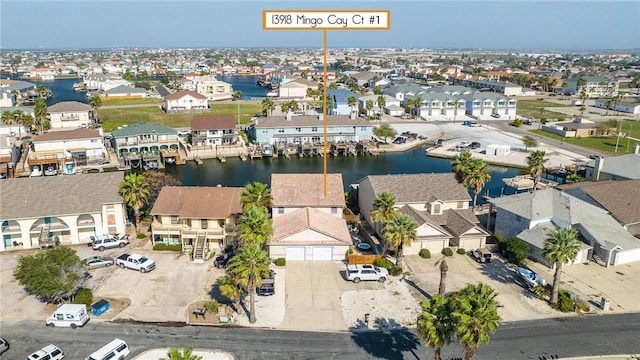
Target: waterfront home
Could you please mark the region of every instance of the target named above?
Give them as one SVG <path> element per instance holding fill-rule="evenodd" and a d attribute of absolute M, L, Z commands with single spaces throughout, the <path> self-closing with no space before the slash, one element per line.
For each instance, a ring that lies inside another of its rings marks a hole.
<path fill-rule="evenodd" d="M 91 241 L 90 237 L 103 234 L 117 234 L 125 231 L 126 219 L 126 207 L 118 191 L 124 176 L 124 172 L 111 172 L 107 173 L 91 174 L 79 176 L 57 176 L 34 178 L 7 179 L 0 181 L 0 216 L 0 235 L 3 239 L 0 243 L 0 251 L 19 249 L 32 249 L 57 240 L 60 244 L 69 245 L 87 243 Z"/>
<path fill-rule="evenodd" d="M 439 253 L 446 247 L 454 248 L 463 248 L 467 250 L 484 247 L 490 234 L 487 230 L 482 227 L 470 208 L 471 197 L 467 190 L 454 173 L 432 174 L 380 175 L 365 177 L 358 182 L 358 204 L 363 218 L 372 226 L 378 237 L 384 239 L 382 232 L 382 224 L 371 220 L 371 210 L 373 210 L 373 202 L 382 192 L 387 192 L 393 195 L 396 200 L 395 208 L 413 218 L 418 223 L 417 234 L 417 240 L 404 247 L 405 254 L 418 254 L 421 249 L 429 249 L 432 254 Z"/>
<path fill-rule="evenodd" d="M 158 161 L 160 151 L 169 149 L 178 150 L 179 145 L 177 131 L 173 128 L 158 124 L 142 123 L 139 123 L 128 126 L 123 126 L 111 132 L 111 145 L 121 161 L 127 166 L 138 167 L 142 167 L 144 162 Z"/>
<path fill-rule="evenodd" d="M 93 74 L 88 74 L 83 77 L 83 82 L 88 90 L 94 91 L 99 90 L 106 91 L 117 87 L 123 85 L 129 87 L 132 85 L 130 81 L 124 80 L 121 76 L 114 73 L 109 73 L 105 74 L 99 73 L 91 73 Z"/>
<path fill-rule="evenodd" d="M 328 97 L 332 103 L 329 103 L 330 115 L 347 115 L 349 116 L 353 113 L 357 111 L 357 103 L 359 98 L 359 94 L 345 89 L 328 89 L 327 91 Z M 350 107 L 348 101 L 350 97 L 354 97 L 356 101 L 356 105 Z"/>
<path fill-rule="evenodd" d="M 98 129 L 76 128 L 77 129 L 52 131 L 47 132 L 32 139 L 33 151 L 29 151 L 27 162 L 30 170 L 37 168 L 43 173 L 50 175 L 66 174 L 69 175 L 75 174 L 75 169 L 79 166 L 98 164 L 110 158 L 103 142 L 103 138 L 102 129 Z M 44 172 L 49 169 L 48 173 Z"/>
<path fill-rule="evenodd" d="M 583 91 L 588 98 L 611 97 L 616 96 L 618 92 L 618 82 L 607 77 L 593 76 L 573 76 L 573 77 L 564 81 L 565 85 L 562 91 L 564 95 L 574 95 L 579 96 Z M 578 86 L 578 80 L 584 80 L 584 85 Z"/>
<path fill-rule="evenodd" d="M 49 117 L 50 123 L 52 129 L 65 128 L 70 128 L 87 127 L 94 122 L 93 108 L 86 104 L 75 101 L 63 101 L 50 106 L 47 109 Z"/>
<path fill-rule="evenodd" d="M 53 68 L 47 67 L 42 67 L 40 68 L 31 68 L 27 74 L 25 74 L 25 77 L 32 78 L 37 78 L 43 80 L 54 80 L 55 78 L 56 72 Z"/>
<path fill-rule="evenodd" d="M 606 180 L 627 180 L 640 179 L 640 144 L 634 144 L 634 153 L 620 156 L 602 157 L 598 157 L 584 165 L 586 171 L 585 178 L 587 180 L 597 181 Z"/>
<path fill-rule="evenodd" d="M 417 115 L 426 120 L 443 120 L 441 119 L 451 120 L 460 119 L 461 116 L 465 115 L 465 110 L 466 100 L 462 99 L 459 95 L 454 95 L 442 92 L 438 93 L 431 92 L 413 96 L 404 96 L 404 105 L 406 106 L 408 101 L 418 97 L 422 100 L 421 105 L 417 110 Z"/>
<path fill-rule="evenodd" d="M 315 90 L 318 88 L 318 83 L 302 78 L 298 78 L 281 85 L 278 90 L 278 97 L 282 99 L 305 99 L 307 96 L 307 89 L 311 88 Z"/>
<path fill-rule="evenodd" d="M 274 116 L 255 119 L 247 129 L 247 135 L 253 141 L 260 144 L 293 143 L 302 144 L 307 142 L 312 143 L 319 143 L 324 141 L 324 123 L 322 114 L 318 116 L 310 115 L 294 116 L 290 113 L 285 116 Z M 356 141 L 369 140 L 373 139 L 373 124 L 366 121 L 343 115 L 328 115 L 326 120 L 327 126 L 327 142 L 342 141 Z"/>
<path fill-rule="evenodd" d="M 235 120 L 233 115 L 197 115 L 192 118 L 190 127 L 192 134 L 192 139 L 191 143 L 195 146 L 202 146 L 226 145 L 238 143 L 238 135 L 236 129 Z"/>
<path fill-rule="evenodd" d="M 380 95 L 367 95 L 363 96 L 358 96 L 358 107 L 360 112 L 369 115 L 367 116 L 372 116 L 380 112 L 380 108 L 378 103 L 378 99 Z M 385 101 L 384 112 L 392 116 L 401 116 L 404 110 L 401 106 L 401 102 L 397 99 L 389 95 L 384 94 L 383 97 Z M 369 112 L 366 108 L 366 104 L 369 100 L 373 101 L 373 109 Z M 397 112 L 398 108 L 400 108 L 401 112 Z"/>
<path fill-rule="evenodd" d="M 196 187 L 168 186 L 162 188 L 151 211 L 152 218 L 151 229 L 153 243 L 178 244 L 182 245 L 183 251 L 189 251 L 194 261 L 203 262 L 210 251 L 220 252 L 228 245 L 234 245 L 236 223 L 242 212 L 241 195 L 244 188 L 238 187 Z"/>
<path fill-rule="evenodd" d="M 517 237 L 528 243 L 531 249 L 530 258 L 548 266 L 553 267 L 544 257 L 542 253 L 545 240 L 551 232 L 557 229 L 570 227 L 576 229 L 579 233 L 579 240 L 583 242 L 574 263 L 584 263 L 594 258 L 603 262 L 608 267 L 640 261 L 640 239 L 635 237 L 606 210 L 565 192 L 555 189 L 538 190 L 534 193 L 522 193 L 488 200 L 491 208 L 489 221 L 488 228 L 494 229 L 494 233 L 506 238 Z"/>
<path fill-rule="evenodd" d="M 208 104 L 207 97 L 195 91 L 180 91 L 164 96 L 164 101 L 161 108 L 167 113 L 190 112 L 202 112 L 208 110 Z"/>
<path fill-rule="evenodd" d="M 221 81 L 217 80 L 214 76 L 201 76 L 195 78 L 192 80 L 195 84 L 195 91 L 200 94 L 205 96 L 209 101 L 213 101 L 228 100 L 233 98 L 233 89 L 231 84 Z"/>
<path fill-rule="evenodd" d="M 124 85 L 120 85 L 110 89 L 103 92 L 101 96 L 109 99 L 120 98 L 128 99 L 129 98 L 144 98 L 148 97 L 147 91 L 143 88 L 139 88 L 131 87 Z"/>
<path fill-rule="evenodd" d="M 31 97 L 36 95 L 36 85 L 30 82 L 7 79 L 0 79 L 0 107 L 12 107 L 19 106 L 24 101 Z M 17 91 L 17 96 L 13 94 Z"/>
<path fill-rule="evenodd" d="M 324 174 L 271 174 L 271 193 L 273 201 L 272 211 L 273 225 L 273 235 L 268 242 L 270 256 L 274 258 L 283 257 L 289 260 L 325 260 L 340 261 L 344 260 L 349 247 L 352 243 L 347 224 L 343 217 L 343 210 L 345 206 L 344 189 L 342 174 L 326 174 L 326 195 Z"/>

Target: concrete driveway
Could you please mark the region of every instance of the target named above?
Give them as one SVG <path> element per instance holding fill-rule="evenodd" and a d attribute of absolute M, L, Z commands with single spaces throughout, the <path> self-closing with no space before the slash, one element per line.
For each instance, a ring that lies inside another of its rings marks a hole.
<path fill-rule="evenodd" d="M 343 317 L 340 298 L 339 283 L 343 281 L 338 268 L 338 263 L 327 261 L 288 261 L 286 273 L 286 309 L 285 318 L 279 328 L 293 330 L 333 331 L 347 328 Z"/>

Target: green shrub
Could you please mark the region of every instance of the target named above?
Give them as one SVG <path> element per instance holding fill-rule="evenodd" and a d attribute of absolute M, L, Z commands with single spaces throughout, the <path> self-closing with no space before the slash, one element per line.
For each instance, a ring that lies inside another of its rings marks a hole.
<path fill-rule="evenodd" d="M 162 251 L 174 251 L 181 252 L 182 250 L 182 245 L 180 244 L 171 244 L 157 243 L 153 246 L 153 250 Z"/>
<path fill-rule="evenodd" d="M 576 305 L 575 301 L 571 299 L 568 291 L 564 290 L 559 290 L 557 303 L 551 305 L 561 312 L 572 312 L 576 310 Z"/>
<path fill-rule="evenodd" d="M 146 234 L 142 233 L 137 233 L 136 238 L 139 239 L 143 239 L 147 237 Z"/>
<path fill-rule="evenodd" d="M 552 93 L 548 95 L 551 97 L 555 97 L 558 95 L 556 93 Z"/>
<path fill-rule="evenodd" d="M 392 262 L 385 258 L 379 258 L 381 259 L 376 259 L 373 264 L 375 266 L 377 266 L 389 270 L 394 266 Z"/>
<path fill-rule="evenodd" d="M 348 254 L 351 255 L 354 253 L 354 246 L 352 245 L 350 245 L 348 249 Z"/>
<path fill-rule="evenodd" d="M 206 301 L 203 305 L 203 309 L 204 307 L 208 312 L 212 313 L 216 313 L 218 311 L 219 303 L 215 300 L 208 300 L 210 301 Z"/>
<path fill-rule="evenodd" d="M 560 114 L 557 118 L 558 123 L 559 122 L 562 122 L 566 120 L 565 116 L 561 115 Z"/>
<path fill-rule="evenodd" d="M 430 250 L 428 249 L 421 249 L 419 252 L 419 256 L 426 259 L 430 259 L 431 257 Z"/>
<path fill-rule="evenodd" d="M 85 304 L 87 308 L 88 309 L 89 309 L 93 301 L 93 299 L 92 290 L 87 288 L 80 288 L 76 293 L 72 302 L 74 304 Z"/>
<path fill-rule="evenodd" d="M 392 257 L 395 257 L 397 253 L 397 250 L 393 249 L 394 250 L 388 250 L 388 254 Z"/>
<path fill-rule="evenodd" d="M 457 248 L 459 249 L 455 252 L 458 254 L 462 255 L 466 254 L 466 250 L 463 248 Z"/>
<path fill-rule="evenodd" d="M 286 259 L 284 258 L 276 258 L 274 262 L 276 266 L 285 266 L 286 264 Z"/>
<path fill-rule="evenodd" d="M 552 290 L 552 286 L 548 284 L 546 285 L 537 285 L 535 286 L 531 289 L 535 296 L 541 299 L 549 298 L 551 294 Z"/>
<path fill-rule="evenodd" d="M 397 266 L 392 266 L 390 270 L 389 268 L 389 274 L 393 276 L 398 276 L 402 274 L 403 272 L 402 268 Z"/>
<path fill-rule="evenodd" d="M 448 248 L 444 248 L 441 252 L 443 255 L 447 256 L 451 256 L 453 255 L 453 251 L 452 249 L 447 247 Z"/>
<path fill-rule="evenodd" d="M 577 300 L 575 303 L 576 307 L 576 311 L 577 313 L 581 313 L 590 312 L 591 310 L 589 303 L 583 300 Z"/>
<path fill-rule="evenodd" d="M 515 120 L 510 123 L 511 126 L 517 127 L 521 127 L 523 123 L 522 120 L 518 119 Z"/>
<path fill-rule="evenodd" d="M 516 237 L 510 237 L 506 242 L 506 246 L 504 254 L 508 261 L 514 264 L 518 264 L 523 263 L 528 259 L 530 251 L 530 247 L 528 243 Z"/>

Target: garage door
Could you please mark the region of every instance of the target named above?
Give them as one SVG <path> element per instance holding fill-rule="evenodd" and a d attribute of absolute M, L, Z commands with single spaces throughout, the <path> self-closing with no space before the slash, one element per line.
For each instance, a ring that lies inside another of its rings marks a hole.
<path fill-rule="evenodd" d="M 285 258 L 288 260 L 305 260 L 305 248 L 303 247 L 287 247 L 285 250 Z"/>
<path fill-rule="evenodd" d="M 313 260 L 329 260 L 329 261 L 333 260 L 332 254 L 333 252 L 331 247 L 314 247 L 313 250 Z"/>

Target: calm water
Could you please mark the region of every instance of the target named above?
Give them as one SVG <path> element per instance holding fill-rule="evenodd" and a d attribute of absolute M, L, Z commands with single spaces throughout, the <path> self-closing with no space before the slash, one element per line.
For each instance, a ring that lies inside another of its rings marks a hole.
<path fill-rule="evenodd" d="M 269 90 L 261 87 L 257 85 L 257 81 L 261 76 L 217 76 L 217 79 L 231 84 L 234 91 L 242 91 L 243 95 L 243 99 L 257 98 L 261 98 L 266 97 L 266 95 Z"/>
<path fill-rule="evenodd" d="M 242 161 L 237 158 L 228 158 L 226 163 L 221 163 L 216 159 L 204 160 L 204 165 L 198 165 L 191 161 L 182 166 L 167 166 L 165 171 L 175 176 L 186 186 L 215 186 L 219 184 L 225 186 L 243 186 L 252 181 L 259 181 L 269 185 L 271 173 L 323 173 L 323 157 L 301 158 L 293 157 L 289 159 L 281 158 Z M 377 157 L 327 157 L 327 168 L 329 173 L 342 173 L 345 189 L 351 184 L 356 183 L 366 175 L 432 173 L 451 172 L 450 160 L 429 157 L 425 156 L 424 147 L 400 153 L 394 153 L 382 154 Z M 502 178 L 515 176 L 519 174 L 519 170 L 499 167 L 491 167 L 492 179 L 484 188 L 482 195 L 488 190 L 493 197 L 499 195 L 502 187 Z"/>

